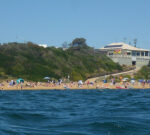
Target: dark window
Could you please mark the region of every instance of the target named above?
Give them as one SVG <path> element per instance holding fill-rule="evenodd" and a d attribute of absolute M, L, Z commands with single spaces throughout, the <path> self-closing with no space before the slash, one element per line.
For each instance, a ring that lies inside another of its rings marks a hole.
<path fill-rule="evenodd" d="M 109 55 L 113 55 L 113 53 L 109 53 Z"/>
<path fill-rule="evenodd" d="M 144 56 L 144 52 L 141 52 L 141 56 Z"/>
<path fill-rule="evenodd" d="M 131 53 L 129 52 L 127 52 L 127 55 L 131 55 Z"/>
<path fill-rule="evenodd" d="M 135 66 L 136 65 L 136 61 L 132 61 L 132 66 Z"/>
<path fill-rule="evenodd" d="M 148 52 L 145 52 L 145 56 L 148 56 Z"/>
<path fill-rule="evenodd" d="M 140 56 L 140 52 L 137 52 L 136 55 L 139 56 Z"/>
<path fill-rule="evenodd" d="M 132 53 L 132 56 L 136 56 L 136 52 L 134 50 Z"/>

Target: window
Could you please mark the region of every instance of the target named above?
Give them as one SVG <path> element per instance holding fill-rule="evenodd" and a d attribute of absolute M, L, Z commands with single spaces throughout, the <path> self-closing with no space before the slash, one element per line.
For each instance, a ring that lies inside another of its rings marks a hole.
<path fill-rule="evenodd" d="M 148 56 L 148 52 L 146 50 L 145 55 L 146 56 Z"/>
<path fill-rule="evenodd" d="M 109 53 L 109 56 L 113 55 L 113 53 Z"/>
<path fill-rule="evenodd" d="M 136 52 L 136 56 L 140 56 L 140 52 Z"/>
<path fill-rule="evenodd" d="M 131 53 L 129 52 L 127 52 L 127 55 L 131 55 Z"/>
<path fill-rule="evenodd" d="M 132 56 L 136 56 L 136 52 L 134 50 L 132 53 Z"/>
<path fill-rule="evenodd" d="M 141 52 L 141 56 L 144 56 L 144 52 Z"/>

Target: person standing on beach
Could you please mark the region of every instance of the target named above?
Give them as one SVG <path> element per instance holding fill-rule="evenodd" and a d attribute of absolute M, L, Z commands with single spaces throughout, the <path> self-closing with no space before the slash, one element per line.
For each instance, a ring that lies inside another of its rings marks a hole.
<path fill-rule="evenodd" d="M 21 89 L 22 91 L 23 86 L 22 82 L 20 83 Z"/>

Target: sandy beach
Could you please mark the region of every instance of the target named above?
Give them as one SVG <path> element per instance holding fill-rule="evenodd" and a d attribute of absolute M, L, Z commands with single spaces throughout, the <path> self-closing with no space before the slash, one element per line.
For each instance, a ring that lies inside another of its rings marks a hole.
<path fill-rule="evenodd" d="M 34 82 L 26 82 L 26 81 L 22 84 L 18 84 L 12 85 L 14 86 L 9 85 L 9 82 L 3 81 L 4 82 L 0 83 L 0 90 L 51 90 L 56 89 L 60 90 L 71 89 L 69 90 L 74 89 L 148 89 L 150 88 L 150 84 L 146 83 L 145 84 L 137 82 L 136 82 L 133 84 L 129 83 L 131 82 L 122 83 L 124 82 L 117 83 L 114 85 L 111 83 L 107 83 L 99 82 L 91 84 L 89 84 L 86 82 L 85 81 L 82 85 L 78 85 L 78 83 L 77 82 L 67 83 L 56 84 L 44 82 L 45 83 L 41 82 L 36 83 Z"/>

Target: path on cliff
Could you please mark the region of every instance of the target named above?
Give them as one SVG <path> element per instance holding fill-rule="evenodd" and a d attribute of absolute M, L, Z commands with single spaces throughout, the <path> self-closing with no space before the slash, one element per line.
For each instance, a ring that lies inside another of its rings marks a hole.
<path fill-rule="evenodd" d="M 94 82 L 96 80 L 101 79 L 108 78 L 106 77 L 113 76 L 126 75 L 132 75 L 137 72 L 140 68 L 135 68 L 135 69 L 127 71 L 125 71 L 118 73 L 106 75 L 93 78 L 90 78 L 85 81 Z"/>

